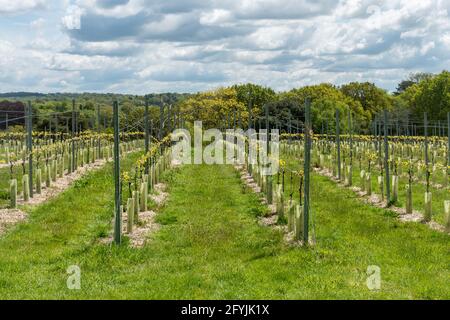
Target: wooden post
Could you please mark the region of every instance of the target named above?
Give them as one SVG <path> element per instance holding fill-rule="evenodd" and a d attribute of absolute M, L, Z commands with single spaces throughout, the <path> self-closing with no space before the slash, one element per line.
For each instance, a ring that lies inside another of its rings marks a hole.
<path fill-rule="evenodd" d="M 120 131 L 119 122 L 119 106 L 117 101 L 114 101 L 113 106 L 114 137 L 114 169 L 115 191 L 115 216 L 114 239 L 115 242 L 118 246 L 121 242 L 122 231 L 121 228 L 122 221 L 121 202 L 121 193 L 120 170 L 120 152 L 119 154 L 120 146 L 120 136 L 119 129 Z"/>

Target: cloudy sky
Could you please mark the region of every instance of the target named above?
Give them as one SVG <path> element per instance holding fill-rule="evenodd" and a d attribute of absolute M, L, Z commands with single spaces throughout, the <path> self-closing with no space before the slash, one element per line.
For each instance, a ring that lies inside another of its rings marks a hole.
<path fill-rule="evenodd" d="M 236 83 L 252 82 L 283 90 L 310 84 L 330 82 L 338 85 L 350 81 L 371 81 L 388 90 L 394 90 L 397 83 L 411 72 L 421 71 L 436 72 L 450 68 L 450 0 L 321 0 L 62 0 L 0 0 L 0 92 L 16 91 L 67 92 L 109 92 L 141 94 L 151 92 L 193 92 Z"/>

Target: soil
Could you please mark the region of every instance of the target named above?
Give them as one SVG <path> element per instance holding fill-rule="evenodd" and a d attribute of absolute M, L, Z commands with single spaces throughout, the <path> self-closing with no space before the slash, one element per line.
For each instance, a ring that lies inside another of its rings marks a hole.
<path fill-rule="evenodd" d="M 159 207 L 161 207 L 166 201 L 168 197 L 168 193 L 165 192 L 166 188 L 166 185 L 162 183 L 161 183 L 154 185 L 154 191 L 156 192 L 155 194 L 151 194 L 150 197 L 156 204 Z"/>
<path fill-rule="evenodd" d="M 259 224 L 265 226 L 277 226 L 278 216 L 276 215 L 271 215 L 269 216 L 260 218 L 259 220 Z"/>
<path fill-rule="evenodd" d="M 171 167 L 174 168 L 178 167 L 182 165 L 182 161 L 178 159 L 177 161 L 177 159 L 173 159 L 171 162 Z"/>
<path fill-rule="evenodd" d="M 295 237 L 294 232 L 288 232 L 288 227 L 285 225 L 281 225 L 277 224 L 278 219 L 278 215 L 276 213 L 276 204 L 268 205 L 266 200 L 264 197 L 260 198 L 261 203 L 268 206 L 268 215 L 263 217 L 259 217 L 258 222 L 262 226 L 271 227 L 272 229 L 281 231 L 284 235 L 284 239 L 286 243 L 290 246 L 300 247 L 304 245 L 303 241 L 298 241 L 294 239 Z M 254 191 L 253 192 L 258 194 L 261 193 L 261 189 L 254 180 L 252 176 L 247 172 L 244 166 L 235 166 L 235 169 L 240 173 L 241 179 L 247 187 Z M 310 246 L 314 246 L 315 240 L 311 238 L 309 242 Z"/>
<path fill-rule="evenodd" d="M 158 231 L 161 227 L 156 221 L 157 212 L 151 210 L 149 211 L 139 213 L 138 223 L 133 226 L 133 231 L 130 233 L 128 232 L 127 227 L 128 219 L 126 213 L 122 213 L 122 232 L 128 237 L 130 241 L 129 245 L 133 248 L 142 248 L 146 244 L 148 240 L 150 235 Z M 154 186 L 154 191 L 157 193 L 149 195 L 150 199 L 151 199 L 156 203 L 158 207 L 162 207 L 166 202 L 169 195 L 165 192 L 167 188 L 165 184 L 161 183 Z M 107 244 L 111 244 L 113 241 L 113 236 L 111 233 L 108 237 L 100 239 L 100 243 Z M 111 222 L 114 223 L 114 220 Z"/>
<path fill-rule="evenodd" d="M 152 233 L 157 231 L 160 229 L 160 225 L 154 221 L 157 213 L 153 211 L 147 211 L 139 213 L 139 223 L 133 227 L 132 233 L 128 233 L 127 226 L 127 216 L 123 214 L 123 233 L 127 235 L 130 240 L 130 246 L 134 248 L 140 248 L 144 246 L 147 240 L 148 236 Z"/>

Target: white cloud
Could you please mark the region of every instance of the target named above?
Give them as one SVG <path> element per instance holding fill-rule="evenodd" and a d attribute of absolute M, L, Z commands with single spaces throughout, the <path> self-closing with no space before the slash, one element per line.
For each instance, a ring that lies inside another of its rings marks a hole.
<path fill-rule="evenodd" d="M 291 35 L 296 31 L 287 26 L 270 26 L 268 27 L 262 27 L 256 30 L 255 32 L 248 36 L 248 40 L 258 49 L 269 49 L 267 50 L 283 48 L 287 46 Z"/>
<path fill-rule="evenodd" d="M 22 0 L 18 1 L 4 0 L 0 0 L 0 14 L 8 14 L 21 13 L 35 9 L 39 8 L 43 8 L 47 4 L 47 0 Z"/>
<path fill-rule="evenodd" d="M 427 43 L 422 46 L 420 50 L 420 53 L 423 55 L 427 54 L 431 49 L 435 48 L 435 42 L 433 41 L 431 41 Z"/>
<path fill-rule="evenodd" d="M 449 33 L 443 34 L 440 38 L 440 39 L 444 45 L 445 44 L 448 47 L 450 48 L 450 31 Z"/>
<path fill-rule="evenodd" d="M 202 25 L 212 25 L 230 22 L 233 16 L 231 12 L 227 10 L 219 9 L 215 9 L 211 11 L 202 12 L 200 16 L 200 20 L 199 20 Z"/>
<path fill-rule="evenodd" d="M 135 15 L 142 11 L 146 7 L 145 0 L 77 0 L 76 2 L 79 7 L 85 8 L 89 8 L 93 12 L 97 14 L 104 15 L 119 17 L 123 17 Z"/>
<path fill-rule="evenodd" d="M 450 47 L 450 0 L 321 0 L 241 0 L 74 0 L 63 2 L 30 1 L 1 1 L 0 13 L 28 13 L 30 22 L 24 23 L 14 15 L 7 15 L 8 21 L 0 24 L 6 30 L 0 40 L 1 90 L 15 89 L 53 91 L 57 89 L 85 91 L 95 90 L 143 93 L 149 91 L 195 91 L 240 82 L 257 82 L 280 90 L 324 81 L 338 84 L 354 80 L 375 82 L 387 89 L 394 89 L 403 76 L 415 70 L 435 72 L 450 65 L 448 51 Z M 47 12 L 39 11 L 40 18 L 30 11 L 47 5 Z"/>
<path fill-rule="evenodd" d="M 34 20 L 30 23 L 30 27 L 33 29 L 39 29 L 43 28 L 46 22 L 46 20 L 41 17 L 42 18 L 39 18 L 35 20 Z"/>

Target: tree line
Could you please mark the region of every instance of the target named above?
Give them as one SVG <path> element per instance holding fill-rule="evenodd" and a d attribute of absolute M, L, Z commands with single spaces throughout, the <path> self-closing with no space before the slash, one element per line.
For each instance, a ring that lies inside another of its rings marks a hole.
<path fill-rule="evenodd" d="M 351 82 L 340 86 L 324 83 L 297 88 L 284 92 L 276 92 L 270 88 L 252 84 L 240 84 L 211 91 L 198 93 L 180 102 L 180 109 L 187 114 L 190 120 L 202 120 L 206 126 L 221 127 L 234 123 L 235 115 L 244 123 L 246 128 L 251 117 L 250 125 L 255 128 L 265 128 L 265 107 L 268 106 L 270 127 L 277 127 L 286 132 L 290 127 L 293 132 L 301 128 L 304 115 L 304 103 L 307 98 L 311 98 L 313 128 L 315 132 L 334 132 L 336 110 L 339 110 L 343 118 L 340 124 L 341 129 L 346 130 L 348 125 L 347 116 L 351 113 L 352 131 L 362 133 L 369 133 L 372 127 L 373 122 L 385 109 L 389 111 L 391 116 L 401 120 L 409 119 L 414 120 L 423 119 L 423 113 L 427 112 L 429 120 L 439 120 L 446 121 L 448 112 L 450 112 L 450 72 L 444 71 L 438 74 L 418 73 L 412 74 L 406 79 L 400 82 L 395 93 L 389 93 L 370 82 Z"/>
<path fill-rule="evenodd" d="M 333 131 L 335 127 L 334 120 L 337 109 L 342 115 L 341 128 L 346 131 L 347 125 L 346 117 L 350 111 L 352 118 L 352 127 L 355 132 L 369 133 L 374 120 L 385 108 L 398 119 L 421 119 L 426 111 L 430 120 L 445 120 L 450 109 L 450 72 L 444 71 L 438 74 L 415 73 L 400 82 L 395 92 L 390 93 L 369 82 L 351 82 L 340 86 L 324 83 L 296 88 L 283 92 L 276 92 L 271 88 L 251 83 L 241 84 L 193 94 L 165 93 L 161 94 L 149 94 L 145 96 L 89 93 L 73 94 L 60 93 L 50 94 L 32 94 L 20 93 L 2 94 L 14 103 L 14 111 L 17 111 L 17 102 L 25 103 L 31 99 L 35 117 L 34 130 L 63 131 L 71 127 L 72 99 L 76 101 L 78 130 L 99 128 L 103 130 L 112 130 L 112 114 L 111 101 L 118 100 L 121 106 L 121 122 L 123 128 L 131 131 L 136 128 L 143 118 L 145 101 L 150 105 L 150 118 L 155 128 L 159 127 L 160 112 L 164 112 L 164 117 L 171 117 L 181 113 L 185 121 L 202 120 L 205 127 L 216 127 L 223 128 L 233 126 L 265 128 L 265 108 L 268 108 L 270 126 L 279 128 L 286 133 L 290 127 L 293 133 L 301 128 L 304 115 L 304 103 L 306 98 L 311 98 L 313 128 L 315 132 Z M 8 104 L 3 102 L 0 108 L 0 129 L 5 129 L 4 122 Z M 170 119 L 167 123 L 175 124 L 175 120 Z"/>

